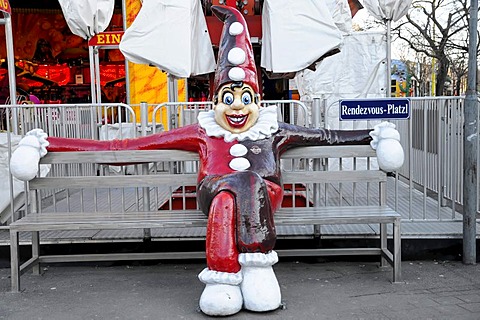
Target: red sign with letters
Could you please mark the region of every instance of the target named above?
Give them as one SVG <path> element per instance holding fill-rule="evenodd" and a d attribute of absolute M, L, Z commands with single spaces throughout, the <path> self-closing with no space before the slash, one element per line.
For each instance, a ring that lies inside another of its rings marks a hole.
<path fill-rule="evenodd" d="M 124 33 L 124 31 L 114 31 L 110 32 L 103 32 L 96 35 L 89 40 L 88 43 L 89 46 L 118 46 L 121 40 Z"/>
<path fill-rule="evenodd" d="M 0 11 L 5 12 L 11 15 L 12 12 L 11 7 L 8 0 L 0 0 Z"/>

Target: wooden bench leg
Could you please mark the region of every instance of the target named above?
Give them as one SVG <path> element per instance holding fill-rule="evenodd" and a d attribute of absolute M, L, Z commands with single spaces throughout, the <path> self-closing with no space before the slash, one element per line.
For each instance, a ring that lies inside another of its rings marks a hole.
<path fill-rule="evenodd" d="M 402 220 L 398 219 L 394 222 L 393 229 L 393 239 L 394 243 L 393 262 L 394 282 L 401 282 L 402 280 L 401 265 L 401 259 L 402 261 L 401 254 L 401 221 Z"/>
<path fill-rule="evenodd" d="M 382 251 L 382 252 L 386 252 L 387 248 L 388 241 L 387 240 L 387 225 L 383 223 L 380 223 L 380 247 Z M 390 264 L 389 263 L 384 257 L 382 253 L 381 257 L 380 266 L 382 267 L 386 267 Z"/>
<path fill-rule="evenodd" d="M 314 224 L 316 225 L 313 225 L 313 237 L 316 239 L 314 240 L 320 241 L 320 237 L 322 236 L 322 226 L 318 224 Z"/>
<path fill-rule="evenodd" d="M 10 241 L 11 263 L 11 291 L 17 294 L 20 290 L 20 277 L 19 256 L 20 258 L 19 251 L 19 233 L 15 231 L 10 230 Z"/>
<path fill-rule="evenodd" d="M 38 231 L 36 232 L 32 232 L 32 258 L 38 260 L 40 252 L 39 244 L 40 242 L 39 233 Z M 37 263 L 35 263 L 32 269 L 34 275 L 40 275 L 41 273 L 40 265 L 37 261 Z"/>

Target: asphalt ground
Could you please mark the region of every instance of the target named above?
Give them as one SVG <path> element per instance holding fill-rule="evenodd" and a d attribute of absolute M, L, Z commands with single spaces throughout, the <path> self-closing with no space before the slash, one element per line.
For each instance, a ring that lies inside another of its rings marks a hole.
<path fill-rule="evenodd" d="M 244 311 L 228 318 L 233 319 L 435 319 L 480 319 L 480 265 L 464 265 L 460 261 L 420 260 L 402 262 L 403 282 L 391 284 L 392 272 L 390 267 L 380 269 L 375 261 L 335 261 L 323 259 L 289 260 L 282 259 L 274 268 L 282 290 L 283 308 L 267 313 L 255 313 Z M 198 301 L 204 286 L 196 277 L 205 266 L 203 261 L 177 261 L 167 263 L 133 264 L 67 264 L 43 266 L 43 275 L 37 276 L 28 273 L 22 276 L 22 293 L 10 293 L 10 268 L 0 268 L 0 319 L 47 319 L 51 320 L 102 319 L 209 319 L 198 310 Z"/>

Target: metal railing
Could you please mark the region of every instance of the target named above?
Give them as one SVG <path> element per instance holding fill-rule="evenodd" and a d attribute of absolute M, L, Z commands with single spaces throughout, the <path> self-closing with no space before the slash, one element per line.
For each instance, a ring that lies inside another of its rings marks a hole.
<path fill-rule="evenodd" d="M 405 164 L 398 172 L 399 180 L 407 182 L 409 190 L 409 218 L 413 220 L 448 220 L 462 219 L 457 213 L 462 211 L 463 187 L 463 149 L 464 97 L 422 97 L 420 98 L 411 98 L 411 118 L 407 120 L 400 120 L 394 121 L 400 133 L 405 153 Z M 432 199 L 436 200 L 437 210 L 434 214 L 427 209 L 427 204 Z M 418 190 L 421 194 L 421 205 L 414 206 L 416 197 L 418 199 Z M 480 158 L 477 153 L 477 169 L 480 163 Z M 477 182 L 479 177 L 477 172 Z M 476 196 L 480 198 L 480 193 Z M 476 209 L 480 210 L 480 206 Z"/>
<path fill-rule="evenodd" d="M 167 130 L 195 123 L 197 123 L 198 112 L 211 110 L 213 107 L 213 102 L 169 102 L 157 105 L 153 108 L 152 115 L 152 122 L 154 129 L 160 121 Z M 261 106 L 277 105 L 278 109 L 278 119 L 281 121 L 304 126 L 309 126 L 311 122 L 309 120 L 306 106 L 302 102 L 294 100 L 277 100 L 273 101 L 261 101 Z"/>
<path fill-rule="evenodd" d="M 78 138 L 90 138 L 99 139 L 99 130 L 102 126 L 116 124 L 120 126 L 127 123 L 132 123 L 138 125 L 135 121 L 135 114 L 132 108 L 126 104 L 118 103 L 106 103 L 104 104 L 21 104 L 5 106 L 0 106 L 0 114 L 2 114 L 2 128 L 7 131 L 11 128 L 13 132 L 23 135 L 27 132 L 35 128 L 41 128 L 51 136 Z"/>
<path fill-rule="evenodd" d="M 449 221 L 461 219 L 463 174 L 463 113 L 464 101 L 463 97 L 424 97 L 411 99 L 412 112 L 410 120 L 394 120 L 400 133 L 405 153 L 405 164 L 396 174 L 394 193 L 389 199 L 389 204 L 413 221 Z M 34 128 L 42 128 L 51 136 L 97 139 L 129 138 L 153 133 L 195 123 L 199 112 L 213 108 L 212 102 L 181 102 L 155 105 L 141 104 L 139 110 L 123 104 L 20 105 L 0 106 L 0 113 L 5 115 L 4 120 L 5 129 L 12 131 L 12 114 L 15 113 L 18 123 L 17 132 L 21 135 Z M 305 126 L 314 126 L 314 121 L 310 120 L 311 111 L 301 101 L 262 101 L 262 105 L 279 105 L 279 120 Z M 151 113 L 150 118 L 146 117 L 149 109 Z M 143 114 L 140 118 L 137 110 Z M 479 156 L 477 168 L 480 164 Z"/>

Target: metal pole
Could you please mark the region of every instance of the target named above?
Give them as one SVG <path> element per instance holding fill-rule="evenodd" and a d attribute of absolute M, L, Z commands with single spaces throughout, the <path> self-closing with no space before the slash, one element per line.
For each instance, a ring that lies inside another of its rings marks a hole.
<path fill-rule="evenodd" d="M 125 103 L 129 105 L 130 105 L 131 102 L 130 97 L 130 75 L 129 64 L 127 59 L 125 59 L 125 75 L 126 95 L 126 99 Z M 126 1 L 124 0 L 122 2 L 122 6 L 123 26 L 123 30 L 126 31 L 127 29 L 127 14 Z"/>
<path fill-rule="evenodd" d="M 147 136 L 148 116 L 148 102 L 140 102 L 141 122 L 141 136 Z M 147 187 L 142 188 L 143 194 L 143 210 L 146 212 L 150 210 L 150 189 L 151 188 Z M 148 242 L 151 238 L 151 229 L 147 228 L 144 228 L 144 240 Z M 149 164 L 142 164 L 142 175 L 148 175 L 149 169 Z"/>
<path fill-rule="evenodd" d="M 177 102 L 178 100 L 178 82 L 176 78 L 170 74 L 168 74 L 167 77 L 168 87 L 167 85 L 168 93 L 168 102 Z"/>
<path fill-rule="evenodd" d="M 317 96 L 312 99 L 312 108 L 311 106 L 312 117 L 313 121 L 312 122 L 313 128 L 320 128 L 321 107 L 322 102 L 323 102 L 321 98 Z"/>
<path fill-rule="evenodd" d="M 140 104 L 140 108 L 141 134 L 142 136 L 146 136 L 147 135 L 148 119 L 148 103 L 146 102 L 141 102 Z"/>
<path fill-rule="evenodd" d="M 386 19 L 387 33 L 387 53 L 386 51 L 387 59 L 386 82 L 386 88 L 385 93 L 386 91 L 386 97 L 390 97 L 391 95 L 391 91 L 390 93 L 391 87 L 391 21 L 389 18 L 387 21 Z"/>
<path fill-rule="evenodd" d="M 9 86 L 10 104 L 15 105 L 17 104 L 16 97 L 16 76 L 14 54 L 13 37 L 13 33 L 10 14 L 6 13 L 3 13 L 5 20 L 5 34 L 6 42 L 7 60 L 8 72 Z M 12 121 L 12 128 L 14 134 L 18 134 L 19 125 L 18 120 L 18 109 L 11 109 Z"/>
<path fill-rule="evenodd" d="M 93 52 L 94 59 L 95 77 L 95 86 L 97 101 L 97 103 L 101 103 L 101 89 L 100 74 L 100 70 L 99 51 L 99 47 L 95 45 Z M 104 115 L 105 117 L 106 119 L 106 115 Z"/>
<path fill-rule="evenodd" d="M 469 32 L 469 52 L 468 71 L 467 90 L 465 99 L 464 118 L 464 142 L 463 179 L 464 183 L 463 188 L 463 264 L 476 264 L 476 228 L 477 190 L 478 186 L 476 173 L 478 169 L 476 159 L 478 142 L 477 119 L 478 112 L 476 79 L 477 75 L 477 30 L 478 8 L 478 0 L 471 0 L 470 7 Z"/>
<path fill-rule="evenodd" d="M 89 46 L 89 67 L 90 71 L 91 89 L 91 103 L 96 105 L 97 101 L 96 90 L 95 83 L 96 77 L 95 75 L 94 48 L 93 46 Z"/>

